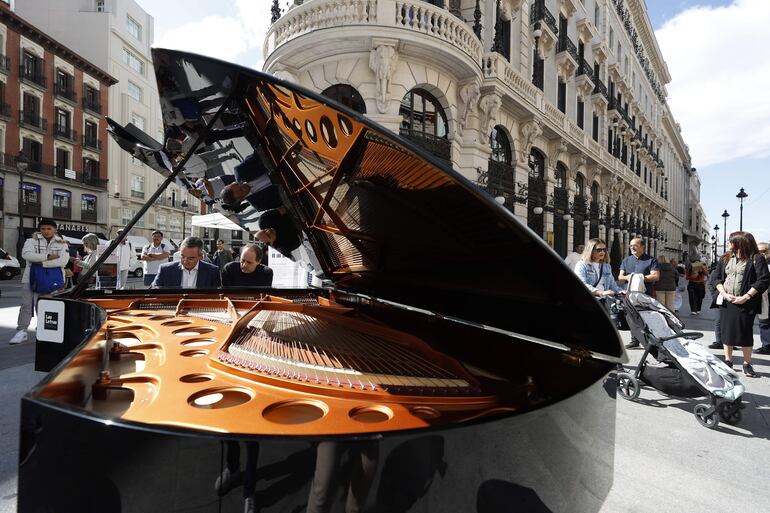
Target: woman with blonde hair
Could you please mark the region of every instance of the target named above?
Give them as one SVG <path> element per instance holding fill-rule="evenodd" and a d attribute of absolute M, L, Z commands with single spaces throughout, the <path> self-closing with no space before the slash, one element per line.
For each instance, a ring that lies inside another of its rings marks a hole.
<path fill-rule="evenodd" d="M 589 240 L 586 244 L 583 252 L 581 261 L 576 264 L 575 268 L 575 272 L 578 276 L 585 284 L 594 296 L 600 297 L 622 292 L 622 288 L 618 286 L 612 274 L 609 255 L 607 245 L 604 240 L 598 238 L 594 238 Z"/>
<path fill-rule="evenodd" d="M 80 266 L 84 271 L 90 268 L 98 259 L 98 253 L 97 249 L 99 245 L 99 241 L 98 236 L 92 233 L 89 233 L 82 238 L 84 250 L 86 254 L 84 258 L 80 259 L 81 258 L 70 257 L 74 264 Z"/>

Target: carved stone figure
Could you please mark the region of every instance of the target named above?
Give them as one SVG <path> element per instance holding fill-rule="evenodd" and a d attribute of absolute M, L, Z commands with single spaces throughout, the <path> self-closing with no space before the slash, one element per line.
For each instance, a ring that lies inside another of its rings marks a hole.
<path fill-rule="evenodd" d="M 298 83 L 298 80 L 295 74 L 285 69 L 280 69 L 273 72 L 273 75 L 278 78 L 292 83 Z"/>
<path fill-rule="evenodd" d="M 391 79 L 398 63 L 398 54 L 394 45 L 386 44 L 381 44 L 371 50 L 370 55 L 369 66 L 375 74 L 377 95 L 376 100 L 377 107 L 380 113 L 386 113 L 390 97 L 390 87 Z"/>
<path fill-rule="evenodd" d="M 480 89 L 477 83 L 473 82 L 465 85 L 459 90 L 460 102 L 458 109 L 458 118 L 457 122 L 460 133 L 460 135 L 465 128 L 467 123 L 467 117 L 470 112 L 475 112 L 480 98 Z"/>
<path fill-rule="evenodd" d="M 479 106 L 483 114 L 480 129 L 480 137 L 482 143 L 487 143 L 492 129 L 496 122 L 502 102 L 501 98 L 496 95 L 486 95 L 479 101 Z"/>
<path fill-rule="evenodd" d="M 533 119 L 521 125 L 520 131 L 522 139 L 521 149 L 522 147 L 522 160 L 526 163 L 532 148 L 532 146 L 536 138 L 543 134 L 540 122 L 534 119 Z"/>

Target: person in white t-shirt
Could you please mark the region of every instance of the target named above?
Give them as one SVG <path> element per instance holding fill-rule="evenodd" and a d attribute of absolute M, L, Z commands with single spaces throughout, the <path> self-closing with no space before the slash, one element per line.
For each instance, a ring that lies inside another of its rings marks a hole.
<path fill-rule="evenodd" d="M 161 264 L 168 262 L 169 254 L 166 244 L 162 243 L 163 235 L 161 231 L 157 230 L 152 233 L 152 243 L 144 246 L 140 258 L 143 263 L 144 285 L 149 287 L 157 274 Z"/>
<path fill-rule="evenodd" d="M 118 267 L 120 280 L 118 284 L 118 288 L 124 289 L 127 284 L 128 274 L 130 267 L 132 257 L 133 259 L 134 251 L 131 242 L 126 238 L 124 238 L 116 250 L 118 257 Z M 117 232 L 117 237 L 120 237 L 124 230 L 120 228 Z"/>
<path fill-rule="evenodd" d="M 570 269 L 575 270 L 576 264 L 582 260 L 582 256 L 584 249 L 584 244 L 578 244 L 574 246 L 574 251 L 567 255 L 565 259 L 565 263 Z"/>

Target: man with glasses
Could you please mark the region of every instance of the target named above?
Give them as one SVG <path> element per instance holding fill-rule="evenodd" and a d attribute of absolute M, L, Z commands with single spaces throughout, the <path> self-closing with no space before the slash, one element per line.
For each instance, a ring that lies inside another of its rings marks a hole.
<path fill-rule="evenodd" d="M 758 316 L 759 322 L 760 339 L 762 347 L 753 352 L 756 354 L 770 355 L 770 318 L 768 318 L 768 312 L 764 306 L 768 304 L 767 297 L 769 292 L 765 291 L 763 299 L 763 308 Z M 757 245 L 760 253 L 763 255 L 768 263 L 768 267 L 770 270 L 770 243 L 766 242 L 759 242 Z"/>
<path fill-rule="evenodd" d="M 657 260 L 645 252 L 645 246 L 644 241 L 640 238 L 633 238 L 630 242 L 629 247 L 632 254 L 624 258 L 621 264 L 618 279 L 619 282 L 630 282 L 630 278 L 632 274 L 642 274 L 644 277 L 645 293 L 650 296 L 653 296 L 653 284 L 658 281 L 660 277 L 659 266 Z M 640 345 L 639 341 L 632 337 L 632 342 L 625 347 L 629 348 L 636 347 Z"/>
<path fill-rule="evenodd" d="M 180 261 L 161 265 L 152 285 L 153 288 L 214 288 L 220 286 L 220 272 L 218 267 L 203 261 L 204 253 L 202 240 L 197 237 L 188 237 L 182 242 L 180 250 Z"/>

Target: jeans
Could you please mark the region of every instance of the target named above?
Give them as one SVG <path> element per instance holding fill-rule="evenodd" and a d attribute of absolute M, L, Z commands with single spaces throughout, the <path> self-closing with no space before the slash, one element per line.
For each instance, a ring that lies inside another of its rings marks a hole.
<path fill-rule="evenodd" d="M 770 348 L 770 319 L 760 319 L 759 322 L 760 339 L 762 347 L 766 348 Z"/>
<path fill-rule="evenodd" d="M 21 288 L 20 309 L 17 322 L 17 331 L 24 331 L 28 329 L 33 314 L 33 310 L 39 295 L 33 292 L 29 283 L 22 283 Z"/>

